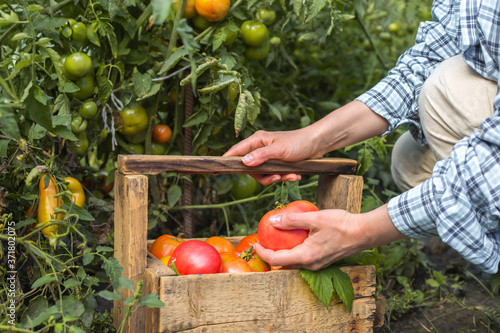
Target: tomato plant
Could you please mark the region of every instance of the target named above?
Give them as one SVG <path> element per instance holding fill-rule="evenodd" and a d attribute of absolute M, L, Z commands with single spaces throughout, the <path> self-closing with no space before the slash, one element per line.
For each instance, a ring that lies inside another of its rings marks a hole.
<path fill-rule="evenodd" d="M 269 37 L 269 33 L 268 29 L 264 23 L 260 22 L 252 21 L 248 20 L 248 21 L 243 22 L 240 28 L 242 38 L 245 44 L 255 47 L 263 45 L 267 41 Z"/>
<path fill-rule="evenodd" d="M 149 252 L 154 256 L 159 259 L 163 258 L 163 257 L 171 255 L 175 249 L 178 245 L 184 242 L 184 239 L 170 235 L 166 234 L 155 239 L 149 248 Z"/>
<path fill-rule="evenodd" d="M 216 22 L 222 20 L 227 14 L 229 10 L 230 6 L 230 0 L 196 0 L 195 2 L 196 12 L 202 17 L 207 20 L 211 22 Z"/>
<path fill-rule="evenodd" d="M 269 217 L 277 214 L 290 213 L 298 213 L 318 211 L 319 210 L 313 203 L 303 200 L 297 200 L 299 201 L 294 201 L 285 206 L 283 205 L 266 213 L 259 222 L 258 235 L 260 243 L 263 247 L 277 251 L 283 249 L 291 249 L 300 244 L 308 237 L 309 231 L 303 229 L 285 230 L 279 229 L 270 224 Z"/>
<path fill-rule="evenodd" d="M 220 253 L 231 252 L 235 252 L 235 248 L 233 244 L 228 240 L 225 238 L 217 236 L 213 236 L 209 238 L 205 241 L 205 242 L 213 246 Z"/>
<path fill-rule="evenodd" d="M 174 265 L 179 275 L 208 274 L 220 273 L 222 269 L 222 262 L 221 257 L 215 248 L 211 245 L 205 242 L 198 240 L 187 240 L 176 247 L 171 256 L 168 265 L 170 266 Z"/>

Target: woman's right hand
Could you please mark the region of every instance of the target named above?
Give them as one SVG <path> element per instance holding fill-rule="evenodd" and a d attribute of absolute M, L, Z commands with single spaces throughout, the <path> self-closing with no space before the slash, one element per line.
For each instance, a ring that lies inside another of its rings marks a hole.
<path fill-rule="evenodd" d="M 310 126 L 302 129 L 282 132 L 276 132 L 258 131 L 248 138 L 236 144 L 227 151 L 223 156 L 242 156 L 242 162 L 248 166 L 257 166 L 271 159 L 286 161 L 300 161 L 309 158 L 320 158 L 324 155 L 318 151 L 315 137 L 310 130 Z M 301 178 L 301 175 L 291 174 L 282 175 L 276 174 L 270 175 L 252 175 L 260 184 L 267 185 L 279 181 L 295 181 Z"/>

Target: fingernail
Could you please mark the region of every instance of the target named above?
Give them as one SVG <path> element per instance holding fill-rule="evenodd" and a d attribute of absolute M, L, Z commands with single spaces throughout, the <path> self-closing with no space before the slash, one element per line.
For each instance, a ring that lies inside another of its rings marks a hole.
<path fill-rule="evenodd" d="M 281 220 L 281 214 L 276 214 L 278 215 L 273 215 L 269 217 L 269 220 L 270 224 L 274 226 L 275 225 L 279 224 L 279 223 Z"/>
<path fill-rule="evenodd" d="M 248 164 L 252 162 L 255 159 L 251 156 L 253 155 L 247 154 L 249 155 L 246 155 L 242 157 L 242 161 L 244 164 Z"/>
<path fill-rule="evenodd" d="M 271 178 L 271 182 L 277 182 L 281 180 L 281 177 L 279 176 L 275 176 Z"/>

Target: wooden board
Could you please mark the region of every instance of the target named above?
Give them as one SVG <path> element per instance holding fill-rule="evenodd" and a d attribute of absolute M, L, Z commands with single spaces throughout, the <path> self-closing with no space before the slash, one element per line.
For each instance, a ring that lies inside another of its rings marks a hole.
<path fill-rule="evenodd" d="M 118 155 L 118 171 L 123 174 L 148 174 L 152 175 L 164 172 L 175 172 L 193 174 L 239 174 L 243 173 L 258 174 L 286 174 L 290 173 L 303 174 L 354 174 L 356 167 L 356 161 L 350 159 L 338 158 L 332 158 L 312 159 L 296 162 L 285 162 L 277 160 L 271 160 L 255 167 L 247 167 L 241 161 L 241 157 L 195 156 L 142 155 Z"/>
<path fill-rule="evenodd" d="M 156 330 L 151 332 L 267 332 L 372 332 L 376 311 L 375 286 L 375 270 L 373 266 L 354 266 L 341 268 L 350 276 L 355 292 L 355 297 L 351 314 L 336 294 L 332 299 L 328 309 L 318 300 L 300 274 L 298 270 L 286 270 L 260 273 L 234 274 L 219 274 L 196 276 L 185 276 L 165 275 L 159 276 L 158 294 L 166 306 L 159 310 Z M 148 265 L 154 267 L 155 265 L 151 259 Z"/>

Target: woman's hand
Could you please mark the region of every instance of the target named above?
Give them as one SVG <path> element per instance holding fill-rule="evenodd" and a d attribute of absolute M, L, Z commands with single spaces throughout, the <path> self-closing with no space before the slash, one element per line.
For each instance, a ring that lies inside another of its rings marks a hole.
<path fill-rule="evenodd" d="M 275 159 L 285 161 L 299 161 L 310 158 L 319 158 L 323 156 L 323 153 L 318 153 L 317 144 L 314 133 L 312 133 L 309 127 L 297 130 L 284 132 L 274 132 L 258 131 L 248 138 L 236 144 L 227 151 L 223 156 L 242 156 L 242 162 L 248 166 L 257 166 L 271 159 Z M 271 175 L 252 175 L 257 181 L 264 185 L 268 185 L 274 182 L 281 181 L 295 181 L 300 179 L 300 175 L 292 174 L 281 175 L 277 174 Z"/>
<path fill-rule="evenodd" d="M 322 210 L 317 212 L 295 213 L 287 213 L 279 215 L 273 215 L 270 219 L 271 224 L 278 228 L 287 230 L 300 228 L 309 230 L 309 236 L 303 243 L 290 250 L 284 250 L 274 251 L 266 249 L 258 243 L 253 245 L 259 257 L 273 266 L 291 266 L 297 268 L 303 268 L 311 270 L 319 270 L 339 260 L 392 241 L 407 238 L 395 228 L 387 212 L 387 204 L 368 213 L 360 214 L 352 214 L 342 210 Z"/>

